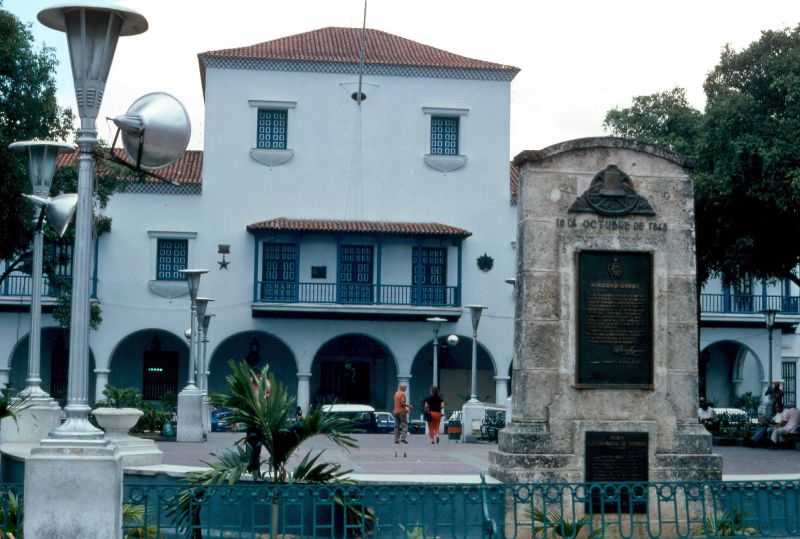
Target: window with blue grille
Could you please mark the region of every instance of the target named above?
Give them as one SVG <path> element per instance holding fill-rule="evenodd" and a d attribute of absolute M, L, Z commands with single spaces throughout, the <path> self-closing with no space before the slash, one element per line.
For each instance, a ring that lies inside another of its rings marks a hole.
<path fill-rule="evenodd" d="M 412 253 L 412 274 L 415 287 L 416 303 L 424 305 L 443 305 L 448 303 L 446 282 L 447 278 L 447 249 L 445 248 L 414 247 Z"/>
<path fill-rule="evenodd" d="M 297 244 L 290 243 L 264 242 L 263 247 L 262 278 L 262 285 L 261 296 L 264 301 L 277 302 L 295 302 L 298 298 L 297 249 Z"/>
<path fill-rule="evenodd" d="M 338 303 L 371 304 L 373 300 L 373 247 L 362 245 L 344 245 L 340 247 L 338 276 Z"/>
<path fill-rule="evenodd" d="M 796 362 L 782 362 L 782 376 L 784 383 L 784 404 L 787 408 L 791 406 L 794 407 L 798 404 L 796 399 L 797 389 Z"/>
<path fill-rule="evenodd" d="M 187 268 L 188 256 L 188 240 L 184 239 L 158 239 L 157 246 L 157 256 L 156 279 L 161 280 L 173 281 L 178 280 L 185 280 L 186 276 L 179 271 Z"/>
<path fill-rule="evenodd" d="M 257 148 L 270 149 L 287 149 L 287 110 L 259 109 L 257 123 Z"/>
<path fill-rule="evenodd" d="M 430 154 L 435 155 L 459 155 L 459 117 L 439 116 L 431 116 L 431 132 L 430 137 L 431 141 L 430 148 Z"/>

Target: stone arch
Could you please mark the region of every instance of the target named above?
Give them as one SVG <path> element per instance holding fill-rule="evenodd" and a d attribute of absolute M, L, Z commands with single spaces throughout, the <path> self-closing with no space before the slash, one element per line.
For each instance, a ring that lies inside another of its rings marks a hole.
<path fill-rule="evenodd" d="M 109 371 L 108 384 L 118 387 L 133 387 L 141 391 L 145 400 L 160 400 L 166 392 L 178 393 L 186 383 L 188 379 L 189 349 L 186 339 L 166 330 L 151 328 L 138 330 L 123 337 L 113 349 L 109 361 Z"/>
<path fill-rule="evenodd" d="M 448 409 L 459 409 L 470 396 L 471 386 L 471 360 L 472 338 L 459 335 L 459 343 L 454 347 L 448 346 L 445 335 L 439 338 L 439 386 Z M 432 381 L 432 367 L 433 345 L 430 340 L 417 351 L 412 364 L 411 392 L 411 403 L 419 407 L 427 394 Z M 478 397 L 481 401 L 495 403 L 496 389 L 495 377 L 497 372 L 496 363 L 490 352 L 479 340 L 477 359 L 477 389 Z"/>
<path fill-rule="evenodd" d="M 285 386 L 289 394 L 295 396 L 297 388 L 297 362 L 293 352 L 283 340 L 271 333 L 259 330 L 249 330 L 233 334 L 222 340 L 215 348 L 209 359 L 209 393 L 223 393 L 227 391 L 226 377 L 229 373 L 228 363 L 231 359 L 237 361 L 246 360 L 252 368 L 260 369 L 269 364 L 269 373 L 273 374 L 277 380 Z"/>
<path fill-rule="evenodd" d="M 705 397 L 717 407 L 728 407 L 733 406 L 736 399 L 746 393 L 751 393 L 759 399 L 764 390 L 765 371 L 764 362 L 750 347 L 739 341 L 726 339 L 712 342 L 702 349 L 700 354 L 699 375 L 699 385 L 700 395 Z"/>
<path fill-rule="evenodd" d="M 69 333 L 67 329 L 55 326 L 42 327 L 41 343 L 40 376 L 42 380 L 41 387 L 63 405 L 67 397 Z M 13 392 L 17 392 L 25 388 L 28 368 L 28 349 L 29 335 L 25 334 L 15 345 L 11 352 L 8 363 L 9 367 L 9 386 Z M 88 396 L 90 404 L 95 402 L 95 370 L 96 364 L 93 352 L 90 347 L 89 354 L 89 391 Z"/>
<path fill-rule="evenodd" d="M 310 392 L 312 405 L 317 405 L 329 402 L 370 404 L 380 410 L 391 410 L 393 393 L 397 383 L 397 364 L 396 359 L 390 348 L 381 340 L 366 334 L 356 333 L 348 333 L 333 338 L 325 342 L 314 355 L 311 368 Z"/>

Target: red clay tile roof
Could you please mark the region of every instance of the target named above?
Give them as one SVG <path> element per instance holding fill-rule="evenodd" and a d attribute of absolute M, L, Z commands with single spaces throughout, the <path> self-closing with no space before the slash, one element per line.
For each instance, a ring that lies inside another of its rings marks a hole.
<path fill-rule="evenodd" d="M 512 200 L 516 200 L 518 195 L 519 180 L 518 177 L 519 172 L 519 168 L 513 164 L 513 161 L 510 165 L 510 170 L 509 185 L 510 193 Z"/>
<path fill-rule="evenodd" d="M 243 47 L 204 52 L 198 55 L 201 60 L 205 58 L 251 58 L 315 62 L 358 63 L 359 59 L 361 28 L 328 27 Z M 469 69 L 488 69 L 518 72 L 519 68 L 470 58 L 458 55 L 378 30 L 366 29 L 365 64 L 418 66 Z"/>
<path fill-rule="evenodd" d="M 419 236 L 448 236 L 466 238 L 472 233 L 462 228 L 436 223 L 420 223 L 340 220 L 291 219 L 283 217 L 273 219 L 254 223 L 247 226 L 247 230 L 251 232 L 260 231 L 325 232 L 323 233 L 341 232 L 354 234 L 375 233 L 390 235 Z"/>
<path fill-rule="evenodd" d="M 184 185 L 202 185 L 202 173 L 203 151 L 193 150 L 187 150 L 180 159 L 171 165 L 162 169 L 155 170 L 154 172 L 166 178 Z M 57 167 L 68 166 L 72 166 L 75 162 L 78 155 L 78 150 L 74 152 L 59 154 L 57 158 Z M 125 153 L 120 147 L 115 150 L 115 155 L 120 158 L 130 161 Z M 160 182 L 157 178 L 145 177 L 143 182 Z"/>

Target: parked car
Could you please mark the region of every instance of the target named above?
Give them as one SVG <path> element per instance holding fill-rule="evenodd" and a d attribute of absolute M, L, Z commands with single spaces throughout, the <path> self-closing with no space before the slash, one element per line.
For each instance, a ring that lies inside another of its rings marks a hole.
<path fill-rule="evenodd" d="M 411 434 L 424 434 L 426 429 L 426 421 L 419 419 L 413 419 L 409 421 L 408 428 L 408 432 Z"/>
<path fill-rule="evenodd" d="M 376 423 L 378 432 L 392 432 L 395 427 L 395 420 L 393 414 L 389 412 L 375 412 L 376 418 Z"/>
<path fill-rule="evenodd" d="M 233 413 L 227 409 L 216 409 L 212 410 L 210 419 L 212 432 L 238 432 L 240 429 L 238 424 L 229 424 L 227 420 Z"/>
<path fill-rule="evenodd" d="M 352 421 L 352 428 L 360 432 L 373 433 L 379 432 L 377 423 L 376 414 L 374 407 L 368 405 L 358 404 L 331 404 L 323 406 L 323 411 L 329 413 L 333 414 Z"/>

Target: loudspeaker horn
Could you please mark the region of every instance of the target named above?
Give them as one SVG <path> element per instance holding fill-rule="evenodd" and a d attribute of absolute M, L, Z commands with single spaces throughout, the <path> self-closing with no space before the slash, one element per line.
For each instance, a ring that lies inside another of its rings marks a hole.
<path fill-rule="evenodd" d="M 47 220 L 50 225 L 57 233 L 59 237 L 63 236 L 76 209 L 78 201 L 78 195 L 73 193 L 63 194 L 54 197 L 45 197 L 34 195 L 23 195 L 35 204 L 39 206 L 44 207 Z"/>
<path fill-rule="evenodd" d="M 113 119 L 122 134 L 122 144 L 130 160 L 139 168 L 146 170 L 160 169 L 170 165 L 180 158 L 188 145 L 191 133 L 190 119 L 186 110 L 179 100 L 165 92 L 154 92 L 138 98 L 131 106 L 126 114 Z"/>

